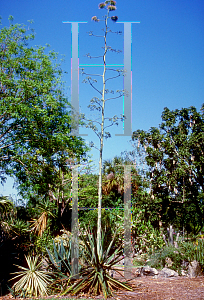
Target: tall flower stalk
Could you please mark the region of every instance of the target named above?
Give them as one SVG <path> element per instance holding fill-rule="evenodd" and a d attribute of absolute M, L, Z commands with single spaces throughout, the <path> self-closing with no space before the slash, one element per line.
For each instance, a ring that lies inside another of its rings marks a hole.
<path fill-rule="evenodd" d="M 118 16 L 109 17 L 109 13 L 116 10 L 116 1 L 107 1 L 99 4 L 99 9 L 106 9 L 107 11 L 106 15 L 104 16 L 105 28 L 103 29 L 104 33 L 103 37 L 104 41 L 104 52 L 102 56 L 103 62 L 103 73 L 96 76 L 101 76 L 102 80 L 102 91 L 99 91 L 94 85 L 95 81 L 90 78 L 92 77 L 87 77 L 87 80 L 84 80 L 84 82 L 89 83 L 94 89 L 98 91 L 101 96 L 101 99 L 94 97 L 91 101 L 92 104 L 88 106 L 92 109 L 95 109 L 101 112 L 101 122 L 90 120 L 87 127 L 89 127 L 96 133 L 98 137 L 100 142 L 99 153 L 99 171 L 98 194 L 98 211 L 97 234 L 97 247 L 98 253 L 100 253 L 101 243 L 101 230 L 102 232 L 101 223 L 101 219 L 102 197 L 102 161 L 103 155 L 104 137 L 107 138 L 111 136 L 109 132 L 105 132 L 105 128 L 111 126 L 115 124 L 118 125 L 118 119 L 124 120 L 124 115 L 119 118 L 116 116 L 109 118 L 105 118 L 105 104 L 107 100 L 119 98 L 119 97 L 123 96 L 124 92 L 123 90 L 121 91 L 118 90 L 119 95 L 111 98 L 106 99 L 106 95 L 108 92 L 106 84 L 107 80 L 107 75 L 106 74 L 108 70 L 117 72 L 117 75 L 108 79 L 114 79 L 120 76 L 123 70 L 116 70 L 107 68 L 106 62 L 106 58 L 108 51 L 113 50 L 110 46 L 107 45 L 107 36 L 110 31 L 108 25 L 108 19 L 110 19 L 114 22 L 118 21 Z M 93 16 L 92 19 L 93 21 L 97 22 L 101 21 L 96 17 L 98 16 Z M 105 127 L 105 119 L 112 123 Z M 81 74 L 86 74 L 83 70 Z M 87 56 L 91 58 L 90 54 Z M 115 50 L 119 53 L 120 51 Z M 95 126 L 94 122 L 97 124 Z M 89 35 L 93 35 L 92 33 Z"/>
<path fill-rule="evenodd" d="M 101 117 L 102 115 L 101 128 L 100 147 L 99 167 L 99 180 L 98 199 L 98 215 L 97 234 L 97 247 L 98 253 L 99 253 L 101 238 L 101 217 L 102 197 L 102 162 L 103 150 L 103 146 L 104 140 L 103 142 L 104 132 L 104 124 L 105 104 L 105 98 L 106 82 L 105 78 L 106 72 L 106 65 L 107 45 L 107 25 L 108 21 L 109 9 L 108 8 L 107 15 L 106 17 L 105 15 L 105 23 L 104 42 L 105 46 L 104 50 L 103 59 L 103 73 L 102 78 L 103 82 L 102 99 L 102 108 Z"/>

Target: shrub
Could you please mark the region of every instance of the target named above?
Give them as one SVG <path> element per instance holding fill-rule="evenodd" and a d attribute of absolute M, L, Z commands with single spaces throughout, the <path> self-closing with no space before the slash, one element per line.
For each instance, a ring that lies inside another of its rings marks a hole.
<path fill-rule="evenodd" d="M 156 251 L 160 249 L 165 245 L 162 234 L 157 230 L 153 227 L 150 221 L 146 222 L 142 219 L 140 222 L 135 225 L 133 223 L 133 233 L 135 237 L 136 235 L 135 242 L 135 249 L 137 253 L 139 252 L 146 253 L 150 255 L 154 253 Z"/>
<path fill-rule="evenodd" d="M 172 269 L 179 272 L 180 274 L 181 269 L 184 269 L 184 262 L 191 262 L 194 260 L 198 261 L 202 269 L 203 269 L 204 263 L 204 242 L 201 238 L 195 241 L 197 242 L 189 241 L 184 241 L 179 243 L 179 247 L 177 248 L 174 247 L 170 245 L 165 247 L 159 251 L 155 252 L 150 258 L 148 262 L 148 266 L 149 265 L 152 267 L 160 269 L 161 268 L 165 267 L 165 266 L 167 262 L 168 258 L 172 261 L 172 265 L 169 267 Z"/>
<path fill-rule="evenodd" d="M 165 247 L 161 250 L 153 254 L 147 264 L 155 268 L 159 269 L 164 268 L 167 262 L 167 259 L 170 259 L 172 262 L 172 264 L 170 268 L 176 271 L 180 271 L 182 266 L 182 261 L 183 263 L 184 258 L 182 254 L 179 249 L 172 246 L 167 246 L 169 247 Z"/>

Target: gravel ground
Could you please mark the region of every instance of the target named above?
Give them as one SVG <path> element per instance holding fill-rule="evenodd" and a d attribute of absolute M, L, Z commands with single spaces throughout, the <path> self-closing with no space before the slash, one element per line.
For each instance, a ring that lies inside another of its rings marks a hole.
<path fill-rule="evenodd" d="M 144 300 L 193 300 L 191 299 L 200 300 L 204 300 L 204 276 L 200 276 L 195 278 L 180 277 L 166 278 L 154 278 L 150 276 L 136 277 L 132 271 L 132 278 L 133 278 L 130 282 L 133 288 L 132 292 L 121 291 L 116 293 L 114 297 L 108 299 L 123 300 L 129 299 Z M 104 296 L 91 297 L 86 295 L 82 295 L 77 299 L 104 299 Z M 57 299 L 76 299 L 76 297 L 71 297 L 70 295 L 65 297 L 50 296 L 44 299 L 56 298 Z M 0 298 L 0 300 L 8 300 L 12 298 L 10 294 Z M 122 277 L 113 275 L 114 277 L 122 280 Z"/>

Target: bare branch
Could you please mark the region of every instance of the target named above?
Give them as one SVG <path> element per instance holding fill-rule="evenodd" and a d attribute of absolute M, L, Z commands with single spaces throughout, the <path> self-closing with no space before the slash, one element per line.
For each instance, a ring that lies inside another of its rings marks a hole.
<path fill-rule="evenodd" d="M 106 82 L 109 80 L 117 78 L 121 76 L 120 74 L 118 75 L 113 77 L 109 77 L 111 78 L 106 79 Z"/>
<path fill-rule="evenodd" d="M 119 95 L 119 96 L 106 99 L 105 101 L 114 100 L 112 99 L 117 99 L 123 96 L 123 94 Z"/>
<path fill-rule="evenodd" d="M 91 86 L 101 95 L 103 94 L 91 83 L 90 78 L 89 77 L 88 80 Z"/>
<path fill-rule="evenodd" d="M 92 141 L 91 143 L 90 141 L 89 146 L 92 148 L 94 148 L 99 151 L 99 150 Z"/>
<path fill-rule="evenodd" d="M 81 71 L 81 75 L 95 76 L 99 76 L 102 77 L 102 75 L 100 74 L 90 74 L 83 71 L 84 68 L 81 68 L 80 71 Z"/>
<path fill-rule="evenodd" d="M 85 32 L 90 35 L 88 36 L 100 37 L 104 38 L 104 36 L 97 35 L 93 34 L 93 31 Z"/>
<path fill-rule="evenodd" d="M 94 58 L 100 58 L 104 56 L 92 56 L 88 53 L 89 54 L 83 55 L 91 59 Z"/>

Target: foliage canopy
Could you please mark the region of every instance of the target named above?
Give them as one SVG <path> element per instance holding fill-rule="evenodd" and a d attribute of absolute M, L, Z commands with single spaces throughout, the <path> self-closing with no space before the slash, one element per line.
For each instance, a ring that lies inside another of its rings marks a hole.
<path fill-rule="evenodd" d="M 0 34 L 0 54 L 1 58 L 0 65 L 0 157 L 1 182 L 5 181 L 5 174 L 15 175 L 21 185 L 21 191 L 35 190 L 38 193 L 45 195 L 49 189 L 55 189 L 60 184 L 59 171 L 60 168 L 64 170 L 68 160 L 73 163 L 86 155 L 87 148 L 81 138 L 70 136 L 70 129 L 73 124 L 69 112 L 70 105 L 64 93 L 62 78 L 63 73 L 58 62 L 58 56 L 54 51 L 50 51 L 47 55 L 47 47 L 37 46 L 34 47 L 29 45 L 34 38 L 33 30 L 29 30 L 23 25 L 11 23 L 9 27 L 2 28 Z"/>
<path fill-rule="evenodd" d="M 166 222 L 173 222 L 185 227 L 192 226 L 195 232 L 200 230 L 203 225 L 203 217 L 204 175 L 203 177 L 204 161 L 203 153 L 204 145 L 204 105 L 202 105 L 200 113 L 194 107 L 178 109 L 171 111 L 166 107 L 162 114 L 162 122 L 158 128 L 152 127 L 147 133 L 143 130 L 138 130 L 133 133 L 132 139 L 137 142 L 136 149 L 140 152 L 145 150 L 146 162 L 149 167 L 148 175 L 150 179 L 150 192 L 152 200 L 161 202 L 159 214 Z"/>

